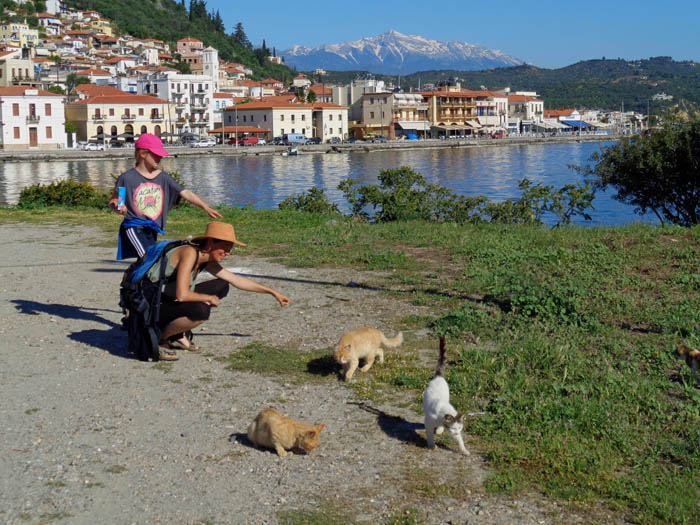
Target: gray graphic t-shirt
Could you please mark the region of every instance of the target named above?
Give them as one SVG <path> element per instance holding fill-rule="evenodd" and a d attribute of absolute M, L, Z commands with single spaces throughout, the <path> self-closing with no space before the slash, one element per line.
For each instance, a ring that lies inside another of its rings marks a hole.
<path fill-rule="evenodd" d="M 144 178 L 136 169 L 132 168 L 118 177 L 114 188 L 126 187 L 126 196 L 125 203 L 127 210 L 123 220 L 138 219 L 152 219 L 160 228 L 164 230 L 169 209 L 177 203 L 184 188 L 173 179 L 167 172 L 163 171 L 153 179 Z"/>

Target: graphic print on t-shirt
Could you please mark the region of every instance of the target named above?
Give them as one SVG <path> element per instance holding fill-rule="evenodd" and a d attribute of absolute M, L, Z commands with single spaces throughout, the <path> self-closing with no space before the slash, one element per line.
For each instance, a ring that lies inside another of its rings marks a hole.
<path fill-rule="evenodd" d="M 141 214 L 155 221 L 161 214 L 163 210 L 163 205 L 164 199 L 162 187 L 151 182 L 144 182 L 136 188 L 133 194 L 133 204 L 135 209 Z"/>

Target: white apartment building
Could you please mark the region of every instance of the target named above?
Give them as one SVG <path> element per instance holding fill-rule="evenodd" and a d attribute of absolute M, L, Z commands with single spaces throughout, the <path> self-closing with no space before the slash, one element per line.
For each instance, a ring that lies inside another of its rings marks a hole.
<path fill-rule="evenodd" d="M 322 142 L 326 142 L 330 139 L 335 138 L 342 140 L 346 139 L 348 135 L 347 107 L 329 103 L 317 102 L 312 105 L 313 113 L 312 119 L 313 125 L 313 136 L 321 138 Z"/>
<path fill-rule="evenodd" d="M 188 132 L 200 135 L 214 127 L 214 91 L 215 82 L 213 78 L 202 75 L 184 74 L 170 70 L 165 70 L 141 76 L 137 82 L 137 90 L 139 94 L 148 94 L 175 103 L 175 133 L 180 134 Z"/>
<path fill-rule="evenodd" d="M 250 102 L 223 109 L 224 126 L 228 129 L 232 126 L 253 126 L 258 128 L 270 130 L 271 136 L 276 137 L 288 134 L 301 134 L 308 138 L 319 137 L 324 141 L 336 137 L 342 140 L 348 137 L 348 128 L 347 107 L 327 103 L 299 104 L 280 101 L 267 101 L 263 100 Z"/>
<path fill-rule="evenodd" d="M 311 104 L 299 104 L 280 102 L 267 102 L 263 100 L 239 104 L 233 107 L 223 109 L 224 127 L 237 126 L 252 126 L 270 130 L 273 137 L 281 136 L 290 133 L 301 134 L 308 138 L 313 138 L 313 109 Z"/>
<path fill-rule="evenodd" d="M 478 94 L 475 101 L 476 105 L 476 112 L 478 123 L 483 127 L 485 132 L 500 131 L 504 131 L 508 129 L 509 105 L 508 97 L 504 94 L 485 91 Z"/>
<path fill-rule="evenodd" d="M 388 91 L 384 81 L 371 78 L 359 79 L 353 80 L 349 85 L 338 87 L 333 87 L 332 102 L 339 105 L 347 106 L 349 109 L 348 119 L 352 121 L 361 121 L 363 116 L 362 101 L 362 96 L 367 93 L 380 93 Z"/>
<path fill-rule="evenodd" d="M 0 87 L 0 119 L 3 123 L 2 130 L 2 148 L 8 150 L 22 150 L 31 148 L 54 149 L 65 147 L 67 139 L 65 128 L 64 103 L 66 97 L 45 91 L 21 86 Z"/>

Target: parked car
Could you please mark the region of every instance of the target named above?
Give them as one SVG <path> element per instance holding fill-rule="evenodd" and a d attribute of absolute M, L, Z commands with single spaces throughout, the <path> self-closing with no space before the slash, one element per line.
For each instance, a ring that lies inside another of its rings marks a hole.
<path fill-rule="evenodd" d="M 284 143 L 284 137 L 280 136 L 276 137 L 275 137 L 271 140 L 271 144 L 276 145 L 283 145 Z"/>
<path fill-rule="evenodd" d="M 322 143 L 322 139 L 319 137 L 313 137 L 308 140 L 308 144 L 320 144 Z"/>
<path fill-rule="evenodd" d="M 265 139 L 263 138 L 258 138 L 258 145 L 266 145 L 267 143 Z"/>
<path fill-rule="evenodd" d="M 88 151 L 104 151 L 105 147 L 103 143 L 100 143 L 90 142 L 86 144 L 84 149 Z"/>
<path fill-rule="evenodd" d="M 332 137 L 327 140 L 327 143 L 332 144 L 338 144 L 342 142 L 340 138 L 338 137 Z"/>
<path fill-rule="evenodd" d="M 347 139 L 346 142 L 351 143 L 363 143 L 366 141 L 353 137 L 351 137 Z"/>
<path fill-rule="evenodd" d="M 503 131 L 497 131 L 492 134 L 492 138 L 503 138 L 504 136 L 504 135 Z"/>
<path fill-rule="evenodd" d="M 374 143 L 384 143 L 388 142 L 388 141 L 387 137 L 383 136 L 377 136 L 372 139 L 373 144 Z"/>
<path fill-rule="evenodd" d="M 212 138 L 204 138 L 206 139 L 201 139 L 190 144 L 190 147 L 197 148 L 203 148 L 212 147 L 216 146 L 216 139 Z"/>
<path fill-rule="evenodd" d="M 76 142 L 75 147 L 75 148 L 81 150 L 85 150 L 86 146 L 87 146 L 88 142 L 84 141 L 83 141 Z"/>
<path fill-rule="evenodd" d="M 226 144 L 231 145 L 240 144 L 242 143 L 242 139 L 240 138 L 230 138 L 226 143 Z"/>
<path fill-rule="evenodd" d="M 259 143 L 259 139 L 256 137 L 247 137 L 243 138 L 242 143 L 245 146 L 251 146 L 256 145 Z"/>

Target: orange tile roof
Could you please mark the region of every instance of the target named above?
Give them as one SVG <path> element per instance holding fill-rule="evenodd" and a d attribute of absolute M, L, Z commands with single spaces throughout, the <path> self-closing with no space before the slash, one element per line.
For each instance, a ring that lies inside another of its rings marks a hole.
<path fill-rule="evenodd" d="M 312 109 L 312 104 L 300 104 L 287 102 L 275 101 L 267 102 L 263 99 L 236 105 L 239 110 L 244 109 L 251 109 L 249 110 L 258 109 Z M 229 109 L 228 107 L 223 109 Z"/>
<path fill-rule="evenodd" d="M 331 95 L 332 93 L 332 88 L 321 85 L 313 85 L 309 87 L 309 89 L 318 95 Z"/>
<path fill-rule="evenodd" d="M 105 96 L 110 95 L 123 96 L 125 95 L 132 96 L 131 94 L 110 86 L 106 85 L 84 84 L 80 84 L 73 89 L 73 92 L 82 93 L 90 97 Z"/>
<path fill-rule="evenodd" d="M 544 118 L 553 118 L 563 116 L 570 116 L 576 109 L 558 109 L 556 110 L 544 110 Z"/>
<path fill-rule="evenodd" d="M 183 38 L 178 40 L 177 42 L 195 42 L 204 43 L 200 40 L 192 37 L 185 37 Z"/>
<path fill-rule="evenodd" d="M 57 94 L 53 93 L 47 91 L 26 86 L 11 86 L 7 87 L 0 87 L 0 96 L 48 96 L 63 97 L 64 95 Z M 25 95 L 28 90 L 32 91 L 37 91 L 37 95 Z"/>
<path fill-rule="evenodd" d="M 518 102 L 537 101 L 541 101 L 535 97 L 528 96 L 524 95 L 509 95 L 508 97 L 508 101 L 511 102 Z"/>
<path fill-rule="evenodd" d="M 230 93 L 219 92 L 215 92 L 213 95 L 214 98 L 229 98 L 233 99 L 234 97 L 234 95 Z"/>
<path fill-rule="evenodd" d="M 114 95 L 96 96 L 77 102 L 71 105 L 107 104 L 161 104 L 171 104 L 173 103 L 148 95 L 123 94 L 125 95 Z"/>

